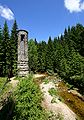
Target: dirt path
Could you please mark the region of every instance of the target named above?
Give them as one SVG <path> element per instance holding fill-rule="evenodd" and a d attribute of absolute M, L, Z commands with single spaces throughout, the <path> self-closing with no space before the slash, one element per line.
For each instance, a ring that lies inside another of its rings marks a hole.
<path fill-rule="evenodd" d="M 57 101 L 55 103 L 51 103 L 51 102 L 53 98 L 54 97 L 50 95 L 48 91 L 50 90 L 48 89 L 55 88 L 56 90 L 55 84 L 52 82 L 50 82 L 46 84 L 43 82 L 44 83 L 40 84 L 41 91 L 42 91 L 44 95 L 44 99 L 42 103 L 43 107 L 48 110 L 51 111 L 57 115 L 60 114 L 63 118 L 65 120 L 78 120 L 75 118 L 77 118 L 76 114 L 65 104 L 58 99 L 58 97 L 55 97 L 55 101 Z M 44 76 L 45 75 L 41 75 L 37 74 L 33 76 L 36 78 L 39 78 Z"/>

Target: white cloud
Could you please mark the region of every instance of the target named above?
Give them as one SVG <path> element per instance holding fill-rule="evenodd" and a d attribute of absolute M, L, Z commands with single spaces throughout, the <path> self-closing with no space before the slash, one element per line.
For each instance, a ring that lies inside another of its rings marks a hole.
<path fill-rule="evenodd" d="M 64 0 L 64 4 L 66 8 L 71 12 L 69 13 L 76 12 L 82 12 L 80 11 L 84 10 L 84 0 L 83 2 L 80 0 Z"/>
<path fill-rule="evenodd" d="M 14 19 L 14 15 L 12 11 L 7 7 L 5 7 L 1 5 L 0 6 L 0 16 L 4 17 L 5 19 L 12 20 Z"/>

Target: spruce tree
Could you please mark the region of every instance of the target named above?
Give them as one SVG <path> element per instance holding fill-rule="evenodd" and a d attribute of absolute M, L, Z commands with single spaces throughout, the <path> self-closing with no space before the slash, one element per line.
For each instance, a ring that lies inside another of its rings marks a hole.
<path fill-rule="evenodd" d="M 3 47 L 2 49 L 2 30 L 0 26 L 0 76 L 4 75 L 3 74 L 3 62 L 2 53 L 3 55 L 2 51 Z"/>
<path fill-rule="evenodd" d="M 53 66 L 54 72 L 57 72 L 57 66 L 56 59 L 57 61 L 56 54 L 58 47 L 59 40 L 55 37 L 53 43 L 54 50 L 53 55 Z"/>
<path fill-rule="evenodd" d="M 17 31 L 18 29 L 16 20 L 15 19 L 11 32 L 11 39 L 10 37 L 11 43 L 11 57 L 10 55 L 11 59 L 11 64 L 10 62 L 11 66 L 11 76 L 13 76 L 17 74 L 17 55 L 18 57 L 17 49 L 18 41 L 17 43 L 18 38 L 17 35 Z"/>
<path fill-rule="evenodd" d="M 43 41 L 39 43 L 38 46 L 38 70 L 41 72 L 45 72 L 46 70 L 46 43 L 47 42 Z"/>
<path fill-rule="evenodd" d="M 51 71 L 49 70 L 53 71 L 53 49 L 54 51 L 53 40 L 52 42 L 51 37 L 49 37 L 48 44 L 47 45 L 46 58 L 46 66 L 48 71 Z"/>
<path fill-rule="evenodd" d="M 35 41 L 34 43 L 33 39 L 32 39 L 28 41 L 28 51 L 29 65 L 29 70 L 35 72 L 37 71 L 38 62 L 38 58 L 37 45 L 35 45 Z"/>
<path fill-rule="evenodd" d="M 10 49 L 11 44 L 10 46 L 10 40 L 8 28 L 7 22 L 5 21 L 3 29 L 3 35 L 2 33 L 3 37 L 2 43 L 3 49 L 2 47 L 3 51 L 2 50 L 3 54 L 2 56 L 3 58 L 3 75 L 6 76 L 8 75 L 10 70 L 9 71 L 10 67 L 10 55 L 11 47 Z"/>

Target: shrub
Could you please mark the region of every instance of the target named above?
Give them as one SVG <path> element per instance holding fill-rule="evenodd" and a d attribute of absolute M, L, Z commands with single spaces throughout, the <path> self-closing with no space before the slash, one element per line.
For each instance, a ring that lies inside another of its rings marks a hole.
<path fill-rule="evenodd" d="M 15 93 L 15 99 L 16 101 L 15 106 L 14 115 L 13 119 L 16 120 L 45 120 L 47 119 L 46 116 L 45 112 L 41 106 L 42 94 L 40 91 L 39 87 L 34 82 L 32 76 L 28 76 L 30 77 L 22 78 L 20 79 L 20 83 Z"/>

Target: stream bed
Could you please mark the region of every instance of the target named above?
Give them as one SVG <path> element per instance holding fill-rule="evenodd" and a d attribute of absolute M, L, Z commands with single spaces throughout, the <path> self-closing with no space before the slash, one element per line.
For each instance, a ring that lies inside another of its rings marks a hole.
<path fill-rule="evenodd" d="M 73 94 L 73 93 L 69 91 L 67 86 L 66 85 L 62 80 L 60 83 L 59 81 L 58 87 L 59 95 L 64 99 L 64 103 L 66 103 L 75 113 L 79 116 L 79 120 L 84 120 L 84 100 L 82 99 L 80 99 L 82 98 L 78 96 Z"/>

